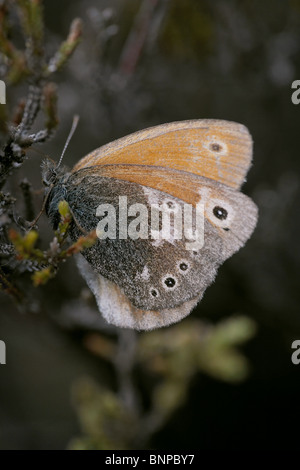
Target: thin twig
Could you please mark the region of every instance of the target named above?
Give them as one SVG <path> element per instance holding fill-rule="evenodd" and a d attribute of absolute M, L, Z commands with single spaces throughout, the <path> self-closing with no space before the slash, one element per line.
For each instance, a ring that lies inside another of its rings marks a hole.
<path fill-rule="evenodd" d="M 143 0 L 143 1 L 137 14 L 135 20 L 133 27 L 127 39 L 120 58 L 119 67 L 119 71 L 123 76 L 129 77 L 133 74 L 142 51 L 151 26 L 151 22 L 154 14 L 154 11 L 160 0 Z"/>
<path fill-rule="evenodd" d="M 126 408 L 131 411 L 134 415 L 138 415 L 140 412 L 140 406 L 139 399 L 136 392 L 136 388 L 133 382 L 133 371 L 135 363 L 137 340 L 137 334 L 134 330 L 120 329 L 118 332 L 118 347 L 114 363 L 117 375 L 119 386 L 119 394 Z"/>
<path fill-rule="evenodd" d="M 27 179 L 28 178 L 26 178 L 21 181 L 20 185 L 23 195 L 25 207 L 25 216 L 26 220 L 30 221 L 33 220 L 34 216 L 34 211 L 33 200 L 32 196 L 31 185 Z"/>
<path fill-rule="evenodd" d="M 24 298 L 24 296 L 22 292 L 9 280 L 4 272 L 0 266 L 0 288 L 5 292 L 14 298 L 17 303 L 20 303 Z"/>

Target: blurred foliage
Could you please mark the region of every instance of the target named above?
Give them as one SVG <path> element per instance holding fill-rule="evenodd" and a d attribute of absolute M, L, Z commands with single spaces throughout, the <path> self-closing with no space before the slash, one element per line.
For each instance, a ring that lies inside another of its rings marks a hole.
<path fill-rule="evenodd" d="M 5 189 L 14 171 L 22 166 L 27 157 L 26 150 L 34 144 L 44 142 L 50 137 L 58 124 L 57 109 L 57 90 L 54 84 L 47 81 L 49 76 L 61 69 L 78 45 L 81 34 L 81 20 L 77 19 L 72 22 L 68 38 L 61 45 L 50 61 L 47 60 L 44 45 L 44 24 L 42 3 L 38 0 L 16 0 L 16 2 L 3 1 L 0 5 L 0 41 L 1 63 L 4 71 L 3 77 L 8 84 L 17 85 L 24 79 L 28 79 L 28 95 L 26 101 L 21 99 L 12 117 L 4 116 L 4 122 L 1 126 L 0 159 L 0 186 Z M 10 295 L 20 304 L 28 304 L 24 287 L 20 287 L 20 279 L 24 274 L 34 272 L 32 279 L 35 286 L 45 283 L 56 274 L 59 263 L 88 246 L 95 240 L 95 234 L 81 239 L 64 251 L 60 249 L 65 240 L 72 218 L 65 201 L 61 202 L 60 211 L 62 219 L 48 250 L 43 251 L 35 247 L 39 237 L 38 231 L 31 230 L 38 217 L 32 222 L 21 217 L 16 207 L 17 198 L 11 196 L 10 192 L 1 192 L 0 247 L 1 270 L 0 287 L 4 292 Z M 33 216 L 31 183 L 26 179 L 20 183 L 26 208 L 25 217 Z M 19 50 L 11 39 L 16 35 L 12 19 L 15 10 L 18 16 L 24 38 L 24 50 Z M 34 133 L 32 130 L 41 108 L 45 117 L 45 128 Z M 26 232 L 23 236 L 17 231 L 16 226 L 19 231 Z"/>
<path fill-rule="evenodd" d="M 12 228 L 9 233 L 9 237 L 15 249 L 16 256 L 18 260 L 26 260 L 28 264 L 35 268 L 35 272 L 32 276 L 33 284 L 37 286 L 44 284 L 54 277 L 57 271 L 59 263 L 87 248 L 93 245 L 97 239 L 96 231 L 81 237 L 67 248 L 63 249 L 65 243 L 67 238 L 69 226 L 72 221 L 72 216 L 67 202 L 63 200 L 59 202 L 58 209 L 61 217 L 61 221 L 58 226 L 48 250 L 43 251 L 35 247 L 39 235 L 37 231 L 31 230 L 22 236 Z"/>
<path fill-rule="evenodd" d="M 191 60 L 205 57 L 212 51 L 214 32 L 214 24 L 212 15 L 209 6 L 204 2 L 199 2 L 192 0 L 187 0 L 184 2 L 181 0 L 173 0 L 169 6 L 169 13 L 165 21 L 164 27 L 159 38 L 159 45 L 163 53 L 169 58 Z"/>
<path fill-rule="evenodd" d="M 141 405 L 141 397 L 135 395 L 133 403 L 128 404 L 120 392 L 109 391 L 88 378 L 81 379 L 73 387 L 73 401 L 79 417 L 84 437 L 73 439 L 68 448 L 75 450 L 98 449 L 129 449 L 142 448 L 147 445 L 152 434 L 158 431 L 177 408 L 183 405 L 187 398 L 190 382 L 197 373 L 203 372 L 219 380 L 237 383 L 245 379 L 250 371 L 247 359 L 236 347 L 252 338 L 256 329 L 254 322 L 247 317 L 237 316 L 223 321 L 215 327 L 196 320 L 187 320 L 183 323 L 160 330 L 139 334 L 137 339 L 136 352 L 129 367 L 126 378 L 137 393 L 133 372 L 137 368 L 152 377 L 155 384 L 147 393 L 150 406 L 146 411 Z M 118 345 L 99 334 L 94 334 L 85 340 L 86 347 L 99 356 L 110 360 L 115 366 L 124 367 L 124 361 L 130 361 L 126 350 L 117 352 Z M 118 353 L 123 355 L 122 365 L 116 363 L 116 358 Z M 126 330 L 120 335 L 127 335 Z M 131 386 L 127 383 L 126 388 Z"/>
<path fill-rule="evenodd" d="M 73 392 L 74 401 L 85 437 L 73 439 L 69 446 L 69 450 L 120 450 L 131 449 L 128 445 L 133 430 L 136 424 L 128 411 L 124 407 L 124 405 L 117 395 L 111 391 L 100 388 L 90 379 L 82 379 L 75 384 Z"/>

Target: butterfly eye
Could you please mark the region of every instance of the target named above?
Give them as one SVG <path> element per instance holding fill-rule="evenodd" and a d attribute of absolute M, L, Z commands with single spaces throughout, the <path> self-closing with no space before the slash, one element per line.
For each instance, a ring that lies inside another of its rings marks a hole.
<path fill-rule="evenodd" d="M 165 285 L 168 289 L 172 289 L 174 288 L 176 284 L 176 280 L 175 278 L 168 275 L 169 276 L 166 276 L 163 280 L 163 284 L 165 288 Z"/>
<path fill-rule="evenodd" d="M 213 213 L 217 219 L 224 220 L 226 219 L 228 215 L 228 211 L 224 208 L 220 206 L 215 206 L 213 209 Z"/>

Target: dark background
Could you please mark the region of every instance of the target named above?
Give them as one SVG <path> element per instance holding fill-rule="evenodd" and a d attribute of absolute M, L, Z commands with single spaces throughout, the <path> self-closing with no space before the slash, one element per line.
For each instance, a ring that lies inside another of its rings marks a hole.
<path fill-rule="evenodd" d="M 130 66 L 124 62 L 126 40 L 133 29 L 142 1 L 71 1 L 46 0 L 44 4 L 47 44 L 50 56 L 67 33 L 70 21 L 76 16 L 82 17 L 85 26 L 83 40 L 67 67 L 58 77 L 60 127 L 54 139 L 40 150 L 56 160 L 59 156 L 75 113 L 80 113 L 80 123 L 65 157 L 65 163 L 70 166 L 91 150 L 114 139 L 149 126 L 183 119 L 217 118 L 241 122 L 249 128 L 254 140 L 254 163 L 243 189 L 259 206 L 260 215 L 257 229 L 248 244 L 221 268 L 216 281 L 192 315 L 213 323 L 235 313 L 243 313 L 256 321 L 257 329 L 256 337 L 242 347 L 251 365 L 251 375 L 243 383 L 233 386 L 199 373 L 192 382 L 187 400 L 152 439 L 151 448 L 235 449 L 298 449 L 300 367 L 291 363 L 291 343 L 300 337 L 299 228 L 300 107 L 291 102 L 291 83 L 300 77 L 300 1 L 175 0 L 158 2 L 147 31 L 147 37 L 136 62 Z M 92 376 L 99 382 L 113 385 L 113 374 L 109 365 L 84 348 L 81 328 L 62 328 L 57 321 L 68 301 L 75 300 L 84 284 L 71 260 L 61 268 L 58 277 L 33 295 L 46 299 L 48 308 L 54 315 L 19 312 L 8 298 L 1 295 L 0 337 L 7 345 L 7 366 L 0 366 L 0 449 L 44 449 L 65 448 L 72 437 L 79 433 L 78 420 L 69 398 L 72 382 L 82 375 Z M 22 168 L 20 176 L 29 174 L 36 188 L 40 188 L 40 156 L 34 153 Z M 8 90 L 8 100 L 15 102 L 27 89 Z M 40 226 L 51 239 L 50 227 L 45 217 Z M 100 14 L 107 6 L 113 9 L 113 16 Z M 37 199 L 37 210 L 42 200 Z"/>

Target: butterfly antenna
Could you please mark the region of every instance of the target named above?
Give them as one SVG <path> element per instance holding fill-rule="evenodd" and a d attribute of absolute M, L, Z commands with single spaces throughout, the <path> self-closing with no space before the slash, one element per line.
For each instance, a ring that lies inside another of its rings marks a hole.
<path fill-rule="evenodd" d="M 63 150 L 56 168 L 58 168 L 60 165 L 66 150 L 73 135 L 75 131 L 79 121 L 79 116 L 77 115 L 76 114 L 73 118 L 72 126 L 67 139 Z"/>

